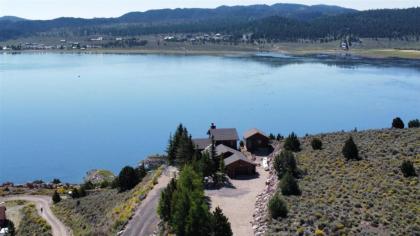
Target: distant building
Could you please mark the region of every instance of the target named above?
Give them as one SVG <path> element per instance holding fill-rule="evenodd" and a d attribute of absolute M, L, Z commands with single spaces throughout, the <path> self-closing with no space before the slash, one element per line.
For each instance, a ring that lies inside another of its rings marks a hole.
<path fill-rule="evenodd" d="M 237 143 L 239 139 L 239 137 L 236 129 L 234 128 L 218 128 L 213 124 L 212 124 L 208 132 L 209 136 L 210 139 L 214 138 L 215 144 L 216 146 L 220 144 L 223 144 L 234 149 L 237 149 Z"/>
<path fill-rule="evenodd" d="M 269 138 L 266 134 L 259 130 L 255 128 L 249 130 L 244 133 L 244 138 L 246 149 L 251 152 L 256 151 L 260 149 L 264 149 L 269 148 L 269 143 L 270 139 Z"/>
<path fill-rule="evenodd" d="M 226 173 L 230 178 L 236 178 L 237 176 L 250 175 L 254 175 L 256 172 L 256 164 L 246 158 L 242 153 L 238 151 L 224 160 L 224 162 Z"/>

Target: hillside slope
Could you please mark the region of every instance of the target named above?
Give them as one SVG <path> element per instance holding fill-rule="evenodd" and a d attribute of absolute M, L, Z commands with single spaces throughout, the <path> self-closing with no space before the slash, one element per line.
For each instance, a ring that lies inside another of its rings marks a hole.
<path fill-rule="evenodd" d="M 303 141 L 303 150 L 297 154 L 298 167 L 307 174 L 298 182 L 302 191 L 302 196 L 285 197 L 289 210 L 289 216 L 281 220 L 273 220 L 269 225 L 269 235 L 302 235 L 306 232 L 315 233 L 317 227 L 319 235 L 349 235 L 418 235 L 420 231 L 420 190 L 419 177 L 404 178 L 399 167 L 403 160 L 411 160 L 419 173 L 420 165 L 420 128 L 399 130 L 391 129 L 346 133 L 342 132 L 329 134 L 317 135 L 323 142 L 323 150 L 315 151 L 309 145 L 313 137 L 306 137 Z M 359 161 L 346 161 L 341 154 L 342 147 L 345 141 L 350 135 L 354 138 L 363 159 Z"/>

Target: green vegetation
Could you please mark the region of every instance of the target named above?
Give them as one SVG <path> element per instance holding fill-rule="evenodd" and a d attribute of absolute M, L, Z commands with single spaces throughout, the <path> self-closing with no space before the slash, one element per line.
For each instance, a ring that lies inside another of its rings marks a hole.
<path fill-rule="evenodd" d="M 70 198 L 64 199 L 59 203 L 54 205 L 52 209 L 59 219 L 72 229 L 74 236 L 101 235 L 115 235 L 129 219 L 134 213 L 136 207 L 152 188 L 156 183 L 163 170 L 161 167 L 145 176 L 140 183 L 130 190 L 119 192 L 118 189 L 105 188 L 91 191 L 86 197 L 74 199 Z"/>
<path fill-rule="evenodd" d="M 411 162 L 418 173 L 420 166 L 420 129 L 384 129 L 380 130 L 374 130 L 351 132 L 363 159 L 359 161 L 347 161 L 343 158 L 342 151 L 343 144 L 349 137 L 350 133 L 338 132 L 305 137 L 301 139 L 302 149 L 296 156 L 299 168 L 305 173 L 298 181 L 302 194 L 298 196 L 282 196 L 287 203 L 288 213 L 287 218 L 273 219 L 269 222 L 267 235 L 302 235 L 305 231 L 309 235 L 314 235 L 317 230 L 322 232 L 326 235 L 414 235 L 419 232 L 420 226 L 418 196 L 420 196 L 420 181 L 418 177 L 404 178 L 400 168 L 403 161 L 407 160 Z M 316 151 L 312 150 L 311 141 L 314 137 L 323 141 L 323 149 Z"/>
<path fill-rule="evenodd" d="M 7 219 L 6 220 L 4 224 L 4 227 L 7 228 L 8 228 L 8 235 L 5 236 L 15 236 L 16 232 L 15 226 L 13 222 L 11 220 Z"/>
<path fill-rule="evenodd" d="M 301 195 L 301 191 L 298 184 L 296 180 L 290 172 L 287 172 L 282 178 L 280 182 L 280 187 L 282 194 L 286 196 L 295 195 Z"/>
<path fill-rule="evenodd" d="M 185 165 L 182 169 L 178 180 L 172 180 L 161 194 L 158 207 L 158 213 L 161 219 L 165 221 L 173 232 L 179 236 L 192 236 L 199 235 L 203 236 L 218 235 L 231 235 L 230 225 L 226 218 L 223 214 L 220 209 L 215 211 L 213 214 L 209 211 L 209 207 L 204 196 L 204 188 L 202 178 L 191 165 Z"/>
<path fill-rule="evenodd" d="M 296 152 L 300 151 L 300 142 L 297 136 L 293 131 L 285 140 L 284 145 L 284 149 L 291 151 Z"/>
<path fill-rule="evenodd" d="M 419 128 L 420 126 L 420 120 L 418 119 L 413 120 L 409 121 L 408 126 L 410 128 Z"/>
<path fill-rule="evenodd" d="M 315 150 L 321 150 L 322 148 L 322 141 L 319 139 L 318 138 L 314 138 L 313 140 L 312 138 L 311 145 L 314 151 Z"/>
<path fill-rule="evenodd" d="M 271 218 L 276 219 L 280 217 L 283 218 L 287 217 L 288 211 L 286 202 L 282 199 L 280 194 L 277 192 L 270 200 L 268 206 L 269 211 Z"/>
<path fill-rule="evenodd" d="M 412 177 L 417 176 L 416 171 L 412 162 L 408 160 L 404 160 L 400 168 L 405 178 L 406 177 Z"/>
<path fill-rule="evenodd" d="M 358 149 L 352 137 L 350 136 L 346 141 L 343 147 L 342 152 L 343 156 L 348 160 L 358 160 L 362 159 L 360 158 Z"/>
<path fill-rule="evenodd" d="M 55 204 L 61 201 L 61 198 L 57 191 L 54 191 L 53 195 L 52 196 L 52 200 L 54 204 Z"/>
<path fill-rule="evenodd" d="M 23 216 L 18 229 L 16 233 L 16 235 L 26 235 L 47 236 L 52 236 L 51 226 L 41 217 L 38 214 L 36 208 L 34 204 L 31 204 L 27 205 L 22 208 L 22 212 Z"/>
<path fill-rule="evenodd" d="M 404 123 L 401 118 L 397 117 L 394 120 L 393 118 L 392 124 L 392 128 L 394 128 L 403 129 L 405 125 L 404 124 Z"/>
<path fill-rule="evenodd" d="M 55 178 L 54 178 L 52 182 L 54 184 L 60 184 L 61 182 L 59 179 Z"/>
<path fill-rule="evenodd" d="M 292 175 L 297 176 L 298 176 L 298 170 L 296 162 L 294 155 L 291 151 L 283 150 L 280 154 L 275 157 L 274 162 L 274 168 L 276 171 L 278 178 L 279 179 L 280 179 L 287 173 L 292 173 Z"/>
<path fill-rule="evenodd" d="M 228 220 L 228 218 L 223 214 L 222 210 L 218 207 L 216 207 L 215 211 L 214 209 L 211 219 L 212 223 L 212 236 L 232 236 L 233 234 L 230 223 Z"/>
<path fill-rule="evenodd" d="M 120 172 L 117 181 L 119 190 L 122 192 L 125 191 L 130 190 L 136 186 L 141 180 L 138 173 L 136 171 L 133 167 L 129 166 L 125 166 Z"/>

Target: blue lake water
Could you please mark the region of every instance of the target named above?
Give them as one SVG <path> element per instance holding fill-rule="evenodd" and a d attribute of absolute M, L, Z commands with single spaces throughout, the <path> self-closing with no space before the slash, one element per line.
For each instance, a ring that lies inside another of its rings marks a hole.
<path fill-rule="evenodd" d="M 170 134 L 181 121 L 195 137 L 204 136 L 210 123 L 215 122 L 218 127 L 236 127 L 241 137 L 246 129 L 256 127 L 264 131 L 287 135 L 291 130 L 301 134 L 345 130 L 389 127 L 392 119 L 398 115 L 406 120 L 420 117 L 420 71 L 418 63 L 381 61 L 370 62 L 357 60 L 298 58 L 262 56 L 243 57 L 140 55 L 34 54 L 0 54 L 0 182 L 11 181 L 19 183 L 37 179 L 49 180 L 56 178 L 71 182 L 79 182 L 88 170 L 95 168 L 109 169 L 116 172 L 126 164 L 134 165 L 149 154 L 163 153 Z"/>

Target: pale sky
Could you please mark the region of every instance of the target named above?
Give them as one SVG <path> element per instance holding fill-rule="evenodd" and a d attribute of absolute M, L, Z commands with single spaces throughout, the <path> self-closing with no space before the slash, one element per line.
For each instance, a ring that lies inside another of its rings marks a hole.
<path fill-rule="evenodd" d="M 320 4 L 335 5 L 352 8 L 360 10 L 384 8 L 403 8 L 416 7 L 420 6 L 420 0 L 290 0 L 201 0 L 0 0 L 0 16 L 9 15 L 17 16 L 30 19 L 50 19 L 65 16 L 89 18 L 98 17 L 117 17 L 128 12 L 135 11 L 143 11 L 151 9 L 170 8 L 189 8 L 193 7 L 208 8 L 213 8 L 222 5 L 240 5 L 263 4 L 286 3 L 297 3 L 309 5 Z"/>

